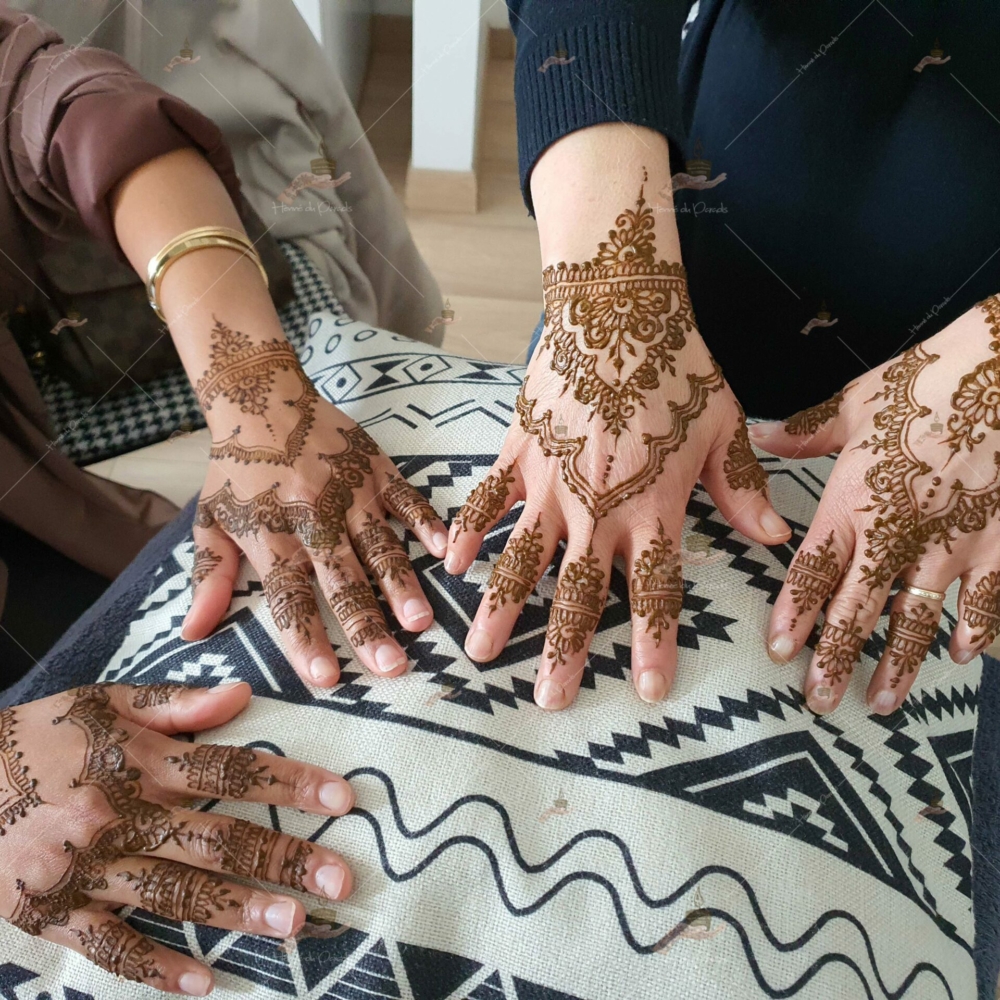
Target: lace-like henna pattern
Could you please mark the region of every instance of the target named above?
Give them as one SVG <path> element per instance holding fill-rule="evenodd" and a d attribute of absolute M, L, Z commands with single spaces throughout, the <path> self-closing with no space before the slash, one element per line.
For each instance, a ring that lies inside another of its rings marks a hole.
<path fill-rule="evenodd" d="M 841 390 L 824 402 L 797 412 L 786 420 L 784 427 L 785 433 L 795 436 L 808 435 L 814 435 L 821 426 L 833 419 L 838 415 L 846 392 L 853 387 L 853 383 Z"/>
<path fill-rule="evenodd" d="M 407 555 L 393 528 L 379 519 L 374 518 L 371 513 L 366 513 L 364 525 L 353 540 L 354 547 L 362 563 L 376 579 L 389 579 L 396 582 L 411 572 L 411 566 Z"/>
<path fill-rule="evenodd" d="M 347 578 L 338 559 L 330 557 L 323 560 L 331 579 L 329 606 L 354 647 L 359 648 L 368 642 L 387 637 L 389 633 L 377 599 L 367 581 L 358 581 Z"/>
<path fill-rule="evenodd" d="M 231 458 L 243 463 L 260 462 L 290 467 L 299 455 L 314 421 L 314 408 L 319 395 L 302 370 L 292 344 L 278 338 L 255 345 L 246 334 L 232 330 L 216 318 L 211 336 L 210 366 L 195 386 L 195 392 L 204 410 L 208 412 L 219 395 L 238 406 L 243 413 L 258 416 L 266 415 L 275 375 L 279 371 L 293 372 L 301 382 L 302 392 L 296 400 L 284 400 L 285 405 L 298 410 L 299 418 L 282 449 L 265 446 L 246 446 L 239 441 L 240 428 L 236 426 L 230 438 L 211 444 L 210 457 L 214 459 Z"/>
<path fill-rule="evenodd" d="M 646 633 L 651 633 L 657 647 L 661 642 L 664 632 L 669 632 L 671 622 L 678 619 L 683 605 L 684 587 L 679 554 L 673 552 L 671 540 L 665 536 L 662 523 L 658 521 L 657 537 L 650 540 L 650 548 L 642 551 L 634 563 L 631 585 L 631 607 L 635 615 L 646 620 Z"/>
<path fill-rule="evenodd" d="M 434 508 L 424 496 L 404 479 L 391 473 L 388 477 L 388 483 L 383 492 L 383 498 L 387 506 L 396 513 L 399 518 L 411 528 L 437 520 L 437 514 Z"/>
<path fill-rule="evenodd" d="M 497 519 L 505 506 L 510 486 L 514 481 L 512 465 L 490 474 L 474 488 L 454 519 L 454 523 L 458 531 L 471 531 L 480 532 Z"/>
<path fill-rule="evenodd" d="M 290 839 L 286 842 L 285 855 L 279 859 L 277 855 L 278 845 L 281 835 L 275 831 L 258 826 L 241 819 L 236 819 L 214 830 L 209 841 L 223 871 L 244 877 L 265 881 L 271 880 L 267 874 L 277 861 L 281 874 L 280 882 L 303 891 L 307 862 L 314 848 L 307 842 L 296 842 Z"/>
<path fill-rule="evenodd" d="M 790 628 L 794 630 L 800 617 L 808 613 L 826 601 L 842 574 L 838 559 L 833 549 L 834 536 L 832 530 L 824 542 L 811 552 L 798 552 L 786 576 L 786 583 L 790 588 L 790 595 L 797 614 L 790 622 Z"/>
<path fill-rule="evenodd" d="M 163 973 L 150 957 L 154 949 L 153 944 L 142 935 L 118 919 L 112 919 L 100 925 L 96 930 L 91 924 L 86 931 L 79 930 L 75 931 L 88 958 L 96 965 L 127 980 L 140 982 L 164 977 Z"/>
<path fill-rule="evenodd" d="M 865 641 L 862 631 L 862 626 L 856 622 L 856 611 L 851 620 L 842 619 L 836 624 L 828 620 L 824 624 L 819 641 L 816 646 L 817 665 L 824 671 L 824 677 L 831 682 L 839 681 L 846 675 L 850 675 L 861 654 Z"/>
<path fill-rule="evenodd" d="M 490 615 L 509 600 L 518 605 L 523 604 L 534 588 L 539 575 L 539 568 L 544 548 L 539 517 L 532 528 L 526 528 L 515 538 L 510 541 L 494 566 L 488 583 Z"/>
<path fill-rule="evenodd" d="M 930 646 L 937 634 L 938 614 L 923 602 L 914 607 L 891 613 L 886 638 L 886 648 L 889 653 L 889 663 L 896 673 L 890 681 L 890 687 L 895 688 L 904 675 L 912 673 L 920 667 Z"/>
<path fill-rule="evenodd" d="M 547 636 L 550 647 L 549 657 L 561 665 L 566 663 L 566 655 L 579 653 L 584 647 L 588 636 L 596 628 L 603 610 L 604 572 L 598 568 L 598 559 L 593 556 L 592 548 L 588 547 L 586 555 L 568 564 L 561 572 L 551 608 Z"/>
<path fill-rule="evenodd" d="M 994 356 L 977 365 L 974 371 L 965 375 L 960 379 L 958 388 L 951 398 L 951 403 L 956 412 L 950 415 L 948 421 L 949 435 L 945 442 L 951 450 L 953 458 L 964 446 L 970 452 L 987 438 L 985 429 L 974 433 L 977 427 L 984 425 L 991 430 L 1000 430 L 1000 296 L 994 295 L 977 304 L 982 309 L 991 325 L 991 341 L 989 347 Z"/>
<path fill-rule="evenodd" d="M 160 706 L 168 703 L 173 695 L 179 692 L 187 690 L 185 685 L 173 683 L 159 683 L 147 685 L 136 686 L 132 702 L 133 708 L 141 709 Z"/>
<path fill-rule="evenodd" d="M 16 709 L 10 708 L 0 711 L 0 761 L 2 765 L 0 772 L 4 784 L 0 785 L 0 836 L 5 835 L 5 827 L 15 824 L 18 818 L 24 818 L 29 809 L 41 804 L 42 800 L 37 791 L 37 779 L 28 777 L 28 767 L 22 763 L 23 753 L 17 749 L 18 741 L 13 738 L 17 724 Z"/>
<path fill-rule="evenodd" d="M 164 758 L 166 762 L 177 765 L 177 771 L 186 774 L 187 788 L 209 797 L 242 799 L 251 788 L 265 787 L 276 783 L 277 779 L 268 773 L 269 769 L 267 765 L 256 767 L 257 754 L 248 748 L 227 745 L 201 744 L 193 751 L 186 752 L 180 756 L 168 756 Z"/>
<path fill-rule="evenodd" d="M 972 637 L 975 644 L 990 644 L 1000 633 L 1000 572 L 991 572 L 979 579 L 974 588 L 965 592 L 963 603 L 963 618 L 970 628 L 984 630 L 978 635 Z"/>
<path fill-rule="evenodd" d="M 528 400 L 523 385 L 515 404 L 523 431 L 536 437 L 545 457 L 557 456 L 560 462 L 561 477 L 568 488 L 580 501 L 596 521 L 605 516 L 622 502 L 641 493 L 662 474 L 666 457 L 679 449 L 686 440 L 688 427 L 705 410 L 709 395 L 726 385 L 721 370 L 713 360 L 713 371 L 707 376 L 688 374 L 689 397 L 683 404 L 668 400 L 672 428 L 666 435 L 654 436 L 644 433 L 641 440 L 646 452 L 645 463 L 639 471 L 606 490 L 598 489 L 587 475 L 579 470 L 576 463 L 586 444 L 587 437 L 564 438 L 556 435 L 552 426 L 552 410 L 545 411 L 539 419 L 534 417 L 534 408 L 538 400 Z"/>
<path fill-rule="evenodd" d="M 218 564 L 222 562 L 222 556 L 216 554 L 208 547 L 196 549 L 191 579 L 192 590 L 194 589 L 210 575 Z"/>
<path fill-rule="evenodd" d="M 223 885 L 223 880 L 204 871 L 167 861 L 156 863 L 150 870 L 142 868 L 136 873 L 125 871 L 121 876 L 124 882 L 137 893 L 141 907 L 149 912 L 179 920 L 205 924 L 218 912 L 239 906 L 238 900 L 230 896 L 230 890 Z"/>
<path fill-rule="evenodd" d="M 739 422 L 733 438 L 727 449 L 727 456 L 723 464 L 723 470 L 729 487 L 733 490 L 747 489 L 759 493 L 766 491 L 768 480 L 767 474 L 758 461 L 750 443 L 743 407 L 738 405 L 739 411 Z"/>
<path fill-rule="evenodd" d="M 309 576 L 293 560 L 275 556 L 272 567 L 262 581 L 265 597 L 278 628 L 282 630 L 293 629 L 303 637 L 307 636 L 313 617 L 318 616 L 319 611 Z"/>
<path fill-rule="evenodd" d="M 542 343 L 552 350 L 551 368 L 573 389 L 574 398 L 605 420 L 605 430 L 618 437 L 648 392 L 660 388 L 659 375 L 666 371 L 675 376 L 675 353 L 684 347 L 687 334 L 696 329 L 683 264 L 657 261 L 654 240 L 655 218 L 641 186 L 635 209 L 627 209 L 618 216 L 607 242 L 599 243 L 597 256 L 582 264 L 559 263 L 543 270 L 546 333 Z"/>

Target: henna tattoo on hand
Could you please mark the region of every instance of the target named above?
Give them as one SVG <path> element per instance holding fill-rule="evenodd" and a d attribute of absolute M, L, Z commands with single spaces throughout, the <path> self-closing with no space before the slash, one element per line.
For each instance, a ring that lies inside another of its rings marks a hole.
<path fill-rule="evenodd" d="M 737 404 L 739 415 L 739 423 L 727 450 L 727 456 L 723 464 L 723 471 L 730 489 L 735 490 L 747 489 L 759 493 L 766 493 L 768 480 L 767 474 L 757 459 L 749 440 L 745 414 L 741 405 Z"/>
<path fill-rule="evenodd" d="M 966 590 L 963 601 L 963 618 L 971 629 L 982 629 L 981 634 L 971 637 L 976 645 L 989 644 L 1000 634 L 1000 572 L 993 571 L 979 579 L 974 588 Z"/>
<path fill-rule="evenodd" d="M 123 881 L 138 894 L 141 907 L 149 912 L 177 920 L 205 924 L 216 914 L 239 906 L 239 901 L 230 895 L 230 890 L 224 886 L 223 880 L 202 870 L 192 868 L 169 861 L 157 862 L 150 870 L 142 868 L 136 873 L 126 871 L 121 874 Z"/>
<path fill-rule="evenodd" d="M 304 637 L 308 636 L 310 624 L 319 611 L 309 575 L 292 559 L 279 557 L 272 552 L 274 562 L 262 582 L 265 597 L 275 622 L 280 630 L 292 629 Z"/>
<path fill-rule="evenodd" d="M 854 382 L 844 388 L 822 403 L 807 408 L 796 413 L 787 419 L 784 426 L 785 433 L 794 436 L 815 435 L 821 426 L 838 416 L 846 392 L 853 388 Z"/>
<path fill-rule="evenodd" d="M 115 918 L 102 923 L 96 930 L 91 924 L 86 930 L 75 931 L 88 958 L 96 965 L 127 980 L 136 981 L 145 981 L 164 978 L 162 971 L 150 957 L 155 947 L 150 941 L 126 924 Z"/>
<path fill-rule="evenodd" d="M 474 488 L 454 519 L 456 530 L 460 532 L 469 531 L 481 532 L 498 518 L 503 509 L 515 478 L 512 474 L 512 465 L 490 474 Z"/>
<path fill-rule="evenodd" d="M 192 571 L 191 582 L 192 589 L 196 589 L 214 570 L 218 564 L 222 562 L 222 556 L 216 554 L 208 547 L 196 549 Z"/>
<path fill-rule="evenodd" d="M 904 675 L 912 673 L 920 667 L 930 646 L 937 635 L 938 613 L 923 602 L 914 607 L 892 612 L 886 638 L 886 647 L 889 653 L 889 663 L 896 673 L 890 681 L 890 687 L 895 688 Z"/>
<path fill-rule="evenodd" d="M 308 859 L 313 850 L 312 844 L 294 839 L 241 819 L 236 819 L 213 828 L 208 841 L 223 871 L 239 876 L 263 881 L 270 880 L 268 873 L 277 862 L 281 874 L 277 881 L 303 891 Z M 283 855 L 279 857 L 279 844 L 283 844 Z"/>
<path fill-rule="evenodd" d="M 24 818 L 29 809 L 39 805 L 43 801 L 37 791 L 37 779 L 28 777 L 28 766 L 22 763 L 24 753 L 17 749 L 18 741 L 13 738 L 17 724 L 16 709 L 8 708 L 0 711 L 0 761 L 3 767 L 0 775 L 4 780 L 4 787 L 0 785 L 0 836 L 5 836 L 7 825 L 12 825 L 20 818 Z"/>
<path fill-rule="evenodd" d="M 846 675 L 850 675 L 859 658 L 865 643 L 861 625 L 857 623 L 857 610 L 850 620 L 842 619 L 836 624 L 828 619 L 825 623 L 815 650 L 818 665 L 823 671 L 824 676 L 830 683 L 839 681 Z"/>
<path fill-rule="evenodd" d="M 359 648 L 369 642 L 388 637 L 389 633 L 377 599 L 367 581 L 349 579 L 343 572 L 340 560 L 331 556 L 324 559 L 324 564 L 331 578 L 329 603 L 332 611 L 354 647 Z"/>
<path fill-rule="evenodd" d="M 365 514 L 365 523 L 354 539 L 354 547 L 362 563 L 376 580 L 388 579 L 398 582 L 413 570 L 404 548 L 391 526 L 375 518 L 370 512 Z"/>
<path fill-rule="evenodd" d="M 539 575 L 539 568 L 544 548 L 540 526 L 540 518 L 536 518 L 534 528 L 525 528 L 517 537 L 510 540 L 492 570 L 487 589 L 490 593 L 489 615 L 510 601 L 517 605 L 523 604 L 534 588 Z"/>
<path fill-rule="evenodd" d="M 133 708 L 142 709 L 160 706 L 168 703 L 175 694 L 187 690 L 186 686 L 178 683 L 157 683 L 155 684 L 136 686 L 132 702 Z"/>
<path fill-rule="evenodd" d="M 239 440 L 240 428 L 236 427 L 230 437 L 220 442 L 211 442 L 210 459 L 232 458 L 245 464 L 260 462 L 290 467 L 299 455 L 314 421 L 315 404 L 319 398 L 317 391 L 302 369 L 293 347 L 288 341 L 279 338 L 255 344 L 243 333 L 233 330 L 216 318 L 211 336 L 210 365 L 196 385 L 195 392 L 204 411 L 211 411 L 213 403 L 220 395 L 249 415 L 265 416 L 269 398 L 277 371 L 291 372 L 298 377 L 302 390 L 297 400 L 285 400 L 285 405 L 296 409 L 300 417 L 282 448 L 243 445 Z"/>
<path fill-rule="evenodd" d="M 671 622 L 678 620 L 683 605 L 684 587 L 679 554 L 672 551 L 672 541 L 665 536 L 662 522 L 657 521 L 657 538 L 650 539 L 650 549 L 644 549 L 634 562 L 631 586 L 631 604 L 633 613 L 638 617 L 646 620 L 646 632 L 651 634 L 658 647 L 665 632 L 669 632 Z"/>
<path fill-rule="evenodd" d="M 279 780 L 270 774 L 267 764 L 256 768 L 257 754 L 248 748 L 228 745 L 201 744 L 193 751 L 186 752 L 180 756 L 168 756 L 164 758 L 166 762 L 177 765 L 178 772 L 186 774 L 187 787 L 208 797 L 242 799 L 251 788 L 259 788 L 272 785 Z"/>
<path fill-rule="evenodd" d="M 797 613 L 790 623 L 790 629 L 796 628 L 799 618 L 825 602 L 843 574 L 837 556 L 833 549 L 834 535 L 832 529 L 825 541 L 812 552 L 798 552 L 786 576 L 786 585 L 790 587 L 790 595 Z"/>
<path fill-rule="evenodd" d="M 654 239 L 655 218 L 641 186 L 635 209 L 626 209 L 618 216 L 608 241 L 599 243 L 597 256 L 582 264 L 559 263 L 543 270 L 546 332 L 542 344 L 552 350 L 551 369 L 572 386 L 574 398 L 602 417 L 607 432 L 619 436 L 638 406 L 644 406 L 645 394 L 660 387 L 659 376 L 666 371 L 675 376 L 675 353 L 685 346 L 686 335 L 695 329 L 684 266 L 678 262 L 657 261 Z"/>
<path fill-rule="evenodd" d="M 598 567 L 598 559 L 593 556 L 592 548 L 588 547 L 586 554 L 579 559 L 569 563 L 561 572 L 551 608 L 547 636 L 550 647 L 549 657 L 561 665 L 565 664 L 567 654 L 578 654 L 585 646 L 588 635 L 594 631 L 603 612 L 605 572 Z"/>
<path fill-rule="evenodd" d="M 401 477 L 391 474 L 388 477 L 388 483 L 383 492 L 386 505 L 397 514 L 399 518 L 411 528 L 436 521 L 438 517 L 437 512 L 427 499 L 414 487 Z"/>

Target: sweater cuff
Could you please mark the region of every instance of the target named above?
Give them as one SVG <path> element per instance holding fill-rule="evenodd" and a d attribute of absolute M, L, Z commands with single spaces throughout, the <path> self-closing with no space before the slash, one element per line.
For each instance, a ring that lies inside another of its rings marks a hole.
<path fill-rule="evenodd" d="M 541 37 L 519 33 L 515 77 L 520 182 L 524 201 L 533 216 L 529 177 L 535 163 L 549 145 L 572 131 L 603 123 L 618 122 L 655 129 L 674 141 L 672 152 L 676 151 L 681 134 L 677 92 L 679 37 L 672 37 L 662 27 L 621 19 L 581 23 Z"/>

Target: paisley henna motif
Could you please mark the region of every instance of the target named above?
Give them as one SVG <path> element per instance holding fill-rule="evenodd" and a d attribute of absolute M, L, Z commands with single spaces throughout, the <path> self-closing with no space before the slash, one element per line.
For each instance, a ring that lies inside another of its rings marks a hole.
<path fill-rule="evenodd" d="M 972 637 L 974 644 L 990 644 L 1000 633 L 1000 572 L 991 572 L 980 578 L 975 587 L 966 591 L 963 601 L 963 618 L 971 630 L 982 629 L 981 633 Z"/>
<path fill-rule="evenodd" d="M 515 538 L 510 540 L 493 568 L 488 585 L 490 595 L 489 614 L 506 605 L 508 600 L 517 605 L 523 604 L 533 589 L 538 578 L 541 559 L 544 550 L 543 535 L 540 526 L 540 518 L 536 518 L 534 528 L 526 528 Z"/>
<path fill-rule="evenodd" d="M 218 564 L 222 562 L 222 556 L 215 553 L 208 547 L 196 548 L 191 580 L 192 589 L 194 589 L 212 573 Z"/>
<path fill-rule="evenodd" d="M 155 684 L 136 686 L 132 703 L 133 708 L 141 709 L 160 706 L 169 703 L 170 699 L 177 693 L 187 690 L 185 685 L 173 683 L 159 683 Z"/>
<path fill-rule="evenodd" d="M 588 635 L 594 631 L 602 615 L 605 573 L 598 567 L 598 559 L 593 556 L 592 548 L 588 548 L 587 553 L 578 560 L 571 562 L 561 571 L 551 609 L 547 635 L 547 639 L 550 646 L 549 658 L 561 665 L 565 664 L 567 654 L 578 654 L 585 646 Z"/>
<path fill-rule="evenodd" d="M 745 414 L 742 407 L 738 405 L 739 413 L 739 422 L 733 438 L 727 449 L 727 456 L 723 464 L 723 471 L 730 489 L 735 490 L 747 489 L 758 493 L 766 492 L 768 479 L 767 474 L 758 461 L 749 440 Z"/>
<path fill-rule="evenodd" d="M 861 625 L 856 622 L 856 611 L 851 620 L 840 619 L 838 623 L 827 620 L 824 624 L 819 641 L 816 646 L 817 665 L 823 670 L 825 678 L 831 682 L 838 682 L 846 675 L 850 675 L 859 658 L 865 642 Z"/>
<path fill-rule="evenodd" d="M 679 553 L 673 553 L 670 539 L 666 538 L 662 524 L 658 521 L 657 537 L 650 541 L 650 548 L 642 551 L 634 563 L 631 585 L 631 605 L 633 614 L 646 620 L 646 632 L 651 633 L 657 647 L 661 642 L 664 632 L 669 632 L 671 622 L 678 620 L 683 603 L 684 589 Z"/>
<path fill-rule="evenodd" d="M 824 602 L 829 596 L 842 574 L 837 556 L 833 549 L 834 536 L 832 530 L 824 542 L 811 552 L 799 551 L 786 576 L 786 585 L 790 587 L 790 595 L 797 614 L 790 622 L 790 630 L 795 628 L 799 618 Z"/>
<path fill-rule="evenodd" d="M 904 675 L 912 673 L 920 667 L 930 646 L 936 637 L 939 614 L 923 602 L 914 607 L 892 612 L 886 638 L 886 648 L 889 654 L 889 664 L 897 672 L 890 682 L 890 687 L 895 688 Z"/>
<path fill-rule="evenodd" d="M 457 531 L 471 531 L 480 532 L 497 519 L 505 506 L 510 486 L 514 481 L 512 467 L 509 466 L 489 475 L 475 487 L 455 517 L 454 522 Z"/>
<path fill-rule="evenodd" d="M 239 799 L 243 798 L 251 788 L 261 788 L 275 783 L 277 779 L 268 773 L 269 769 L 267 765 L 256 767 L 257 754 L 248 748 L 227 745 L 201 744 L 193 751 L 186 752 L 180 756 L 168 756 L 164 758 L 166 762 L 177 765 L 177 771 L 186 774 L 187 788 L 209 797 Z"/>
<path fill-rule="evenodd" d="M 274 556 L 272 567 L 262 581 L 265 596 L 275 622 L 280 630 L 293 629 L 302 636 L 307 636 L 312 619 L 318 615 L 319 611 L 309 576 L 291 559 Z"/>

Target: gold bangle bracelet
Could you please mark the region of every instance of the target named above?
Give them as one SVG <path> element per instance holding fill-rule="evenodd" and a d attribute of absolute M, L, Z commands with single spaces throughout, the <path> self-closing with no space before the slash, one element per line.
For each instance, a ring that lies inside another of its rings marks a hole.
<path fill-rule="evenodd" d="M 159 290 L 165 271 L 176 260 L 190 252 L 209 247 L 224 247 L 232 249 L 253 260 L 259 269 L 266 287 L 268 283 L 266 271 L 254 246 L 241 231 L 225 227 L 201 227 L 184 232 L 170 241 L 155 255 L 150 259 L 147 269 L 146 291 L 149 302 L 159 318 L 166 321 L 159 304 Z"/>

